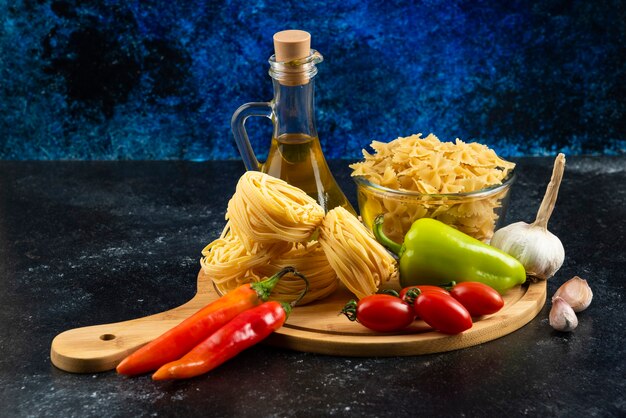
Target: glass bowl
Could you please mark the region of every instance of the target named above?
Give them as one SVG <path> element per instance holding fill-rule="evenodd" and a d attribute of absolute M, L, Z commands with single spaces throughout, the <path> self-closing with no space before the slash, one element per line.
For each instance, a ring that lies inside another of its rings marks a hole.
<path fill-rule="evenodd" d="M 406 233 L 414 221 L 420 218 L 427 217 L 439 220 L 481 241 L 489 242 L 495 230 L 503 225 L 508 205 L 510 190 L 516 176 L 513 169 L 501 184 L 471 192 L 446 194 L 424 194 L 417 192 L 395 190 L 372 183 L 363 177 L 354 177 L 357 187 L 358 204 L 362 220 L 371 230 L 375 218 L 380 214 L 384 214 L 384 221 L 383 230 L 387 236 L 397 242 L 401 243 Z"/>

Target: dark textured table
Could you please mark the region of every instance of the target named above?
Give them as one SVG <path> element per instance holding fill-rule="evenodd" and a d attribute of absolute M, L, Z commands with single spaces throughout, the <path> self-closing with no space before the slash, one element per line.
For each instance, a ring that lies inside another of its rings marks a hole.
<path fill-rule="evenodd" d="M 5 416 L 346 416 L 624 416 L 626 412 L 625 273 L 626 157 L 573 157 L 568 160 L 564 181 L 550 228 L 564 242 L 567 260 L 548 286 L 549 297 L 565 279 L 578 275 L 589 280 L 595 295 L 591 307 L 579 315 L 579 328 L 568 334 L 554 332 L 548 324 L 549 302 L 532 322 L 508 336 L 475 347 L 447 353 L 402 358 L 346 358 L 296 352 L 264 346 L 253 347 L 207 375 L 181 382 L 154 383 L 146 376 L 125 379 L 112 372 L 82 375 L 64 373 L 50 364 L 49 345 L 56 333 L 75 327 L 131 319 L 178 306 L 194 295 L 201 248 L 220 233 L 228 200 L 244 167 L 238 162 L 0 162 L 0 415 Z M 514 187 L 507 221 L 532 221 L 550 175 L 552 159 L 526 158 L 519 160 L 518 179 Z M 353 203 L 355 196 L 346 162 L 333 162 L 332 169 Z"/>

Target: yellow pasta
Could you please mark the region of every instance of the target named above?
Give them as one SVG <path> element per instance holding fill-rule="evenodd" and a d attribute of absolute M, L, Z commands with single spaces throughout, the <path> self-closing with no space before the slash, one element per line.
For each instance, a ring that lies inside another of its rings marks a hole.
<path fill-rule="evenodd" d="M 228 206 L 227 216 L 228 222 L 220 237 L 206 246 L 202 252 L 201 267 L 211 279 L 219 292 L 226 293 L 245 283 L 256 282 L 271 276 L 286 266 L 292 266 L 309 280 L 309 291 L 299 303 L 304 304 L 327 296 L 337 288 L 338 279 L 319 244 L 315 241 L 307 242 L 320 224 L 324 215 L 323 209 L 302 191 L 280 180 L 259 172 L 247 172 L 241 178 Z M 303 281 L 293 275 L 285 275 L 272 291 L 272 299 L 290 302 L 296 299 L 304 289 Z"/>
<path fill-rule="evenodd" d="M 215 240 L 206 246 L 202 252 L 201 266 L 204 272 L 213 282 L 217 288 L 224 292 L 234 289 L 240 285 L 248 282 L 261 280 L 260 278 L 253 270 L 253 268 L 270 262 L 270 253 L 262 251 L 258 251 L 254 254 L 249 253 L 239 239 L 231 234 L 227 234 L 224 236 Z"/>
<path fill-rule="evenodd" d="M 310 288 L 299 304 L 305 304 L 328 296 L 336 289 L 340 280 L 359 298 L 376 292 L 382 283 L 389 280 L 395 273 L 395 259 L 373 237 L 364 225 L 355 217 L 342 207 L 335 208 L 325 216 L 322 208 L 302 191 L 280 180 L 258 172 L 246 172 L 239 181 L 235 193 L 229 201 L 227 216 L 228 222 L 220 237 L 205 247 L 201 263 L 204 273 L 210 277 L 218 291 L 224 294 L 245 283 L 256 282 L 273 275 L 286 266 L 292 266 L 307 278 Z M 272 299 L 290 302 L 296 299 L 304 289 L 304 283 L 295 276 L 286 275 L 279 281 L 271 295 Z M 319 231 L 319 242 L 310 239 Z"/>
<path fill-rule="evenodd" d="M 338 281 L 337 276 L 328 261 L 319 244 L 315 241 L 305 244 L 287 244 L 289 249 L 282 253 L 274 253 L 259 249 L 255 254 L 248 253 L 242 243 L 235 236 L 229 234 L 214 241 L 203 250 L 201 263 L 204 273 L 209 276 L 220 293 L 224 294 L 245 283 L 257 282 L 273 275 L 284 267 L 291 266 L 306 277 L 309 283 L 309 290 L 299 304 L 305 304 L 326 297 L 336 289 Z M 286 275 L 279 281 L 271 295 L 271 299 L 290 302 L 296 299 L 304 289 L 304 282 L 295 276 Z"/>
<path fill-rule="evenodd" d="M 362 217 L 371 226 L 372 219 L 379 213 L 385 213 L 384 230 L 390 238 L 400 242 L 414 220 L 423 217 L 429 217 L 439 219 L 480 240 L 488 240 L 492 235 L 498 215 L 497 211 L 507 190 L 500 190 L 482 197 L 468 196 L 464 194 L 502 184 L 516 164 L 501 159 L 495 152 L 484 145 L 476 143 L 466 143 L 458 139 L 454 142 L 441 142 L 436 136 L 431 134 L 424 138 L 418 134 L 407 137 L 398 138 L 388 143 L 373 141 L 370 147 L 375 151 L 372 155 L 363 149 L 364 161 L 350 165 L 353 170 L 352 176 L 361 176 L 370 182 L 393 190 L 406 191 L 419 194 L 409 197 L 379 193 L 373 190 L 362 190 L 359 195 Z"/>
<path fill-rule="evenodd" d="M 281 256 L 274 258 L 268 264 L 262 265 L 254 269 L 255 273 L 261 276 L 268 276 L 285 267 L 291 266 L 306 277 L 309 282 L 309 290 L 299 304 L 304 304 L 327 297 L 337 288 L 338 282 L 337 275 L 331 266 L 319 242 L 313 241 L 306 244 L 294 244 L 292 249 Z M 299 295 L 304 289 L 303 281 L 293 276 L 285 276 L 276 286 L 272 294 L 273 299 L 289 302 L 295 299 L 294 295 Z"/>
<path fill-rule="evenodd" d="M 255 244 L 271 244 L 279 241 L 296 243 L 308 241 L 324 217 L 324 211 L 314 200 L 301 190 L 281 180 L 257 171 L 248 171 L 240 179 L 237 185 L 235 193 L 229 202 L 226 216 L 229 221 L 232 233 L 238 237 L 249 252 L 253 251 Z"/>
<path fill-rule="evenodd" d="M 359 298 L 375 293 L 383 282 L 388 281 L 395 273 L 395 260 L 374 238 L 370 231 L 355 217 L 342 207 L 337 207 L 328 212 L 322 223 L 320 230 L 319 241 L 330 264 L 345 286 Z"/>

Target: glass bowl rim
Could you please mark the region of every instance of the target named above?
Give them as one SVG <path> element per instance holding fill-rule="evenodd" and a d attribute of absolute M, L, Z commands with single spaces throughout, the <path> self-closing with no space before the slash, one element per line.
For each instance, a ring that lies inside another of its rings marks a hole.
<path fill-rule="evenodd" d="M 424 197 L 447 198 L 452 198 L 473 197 L 477 198 L 489 196 L 497 193 L 510 187 L 514 182 L 516 178 L 515 168 L 509 172 L 509 173 L 504 179 L 501 184 L 491 186 L 474 191 L 467 192 L 447 193 L 434 194 L 422 193 L 416 191 L 398 190 L 379 185 L 371 182 L 362 176 L 356 176 L 352 177 L 357 186 L 363 186 L 372 189 L 376 192 L 390 194 L 401 197 L 413 197 L 417 198 Z"/>

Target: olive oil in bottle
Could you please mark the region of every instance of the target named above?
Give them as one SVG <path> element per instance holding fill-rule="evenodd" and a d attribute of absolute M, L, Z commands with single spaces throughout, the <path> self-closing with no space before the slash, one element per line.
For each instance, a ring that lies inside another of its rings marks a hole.
<path fill-rule="evenodd" d="M 283 134 L 277 138 L 273 138 L 267 159 L 261 166 L 261 171 L 284 180 L 302 190 L 317 201 L 326 211 L 334 207 L 341 206 L 354 213 L 354 210 L 339 187 L 331 173 L 323 154 L 318 138 L 302 134 Z"/>
<path fill-rule="evenodd" d="M 322 152 L 316 128 L 314 110 L 314 78 L 317 73 L 316 65 L 324 59 L 317 51 L 310 49 L 310 36 L 306 31 L 290 30 L 274 34 L 275 55 L 270 58 L 270 75 L 273 79 L 274 97 L 271 102 L 249 103 L 242 106 L 234 113 L 231 125 L 238 148 L 248 170 L 258 170 L 286 181 L 290 184 L 299 188 L 312 197 L 327 211 L 340 205 L 356 215 L 356 213 L 332 175 Z M 244 125 L 245 121 L 248 116 L 265 116 L 273 121 L 273 136 L 267 158 L 264 163 L 259 163 L 252 149 Z"/>

